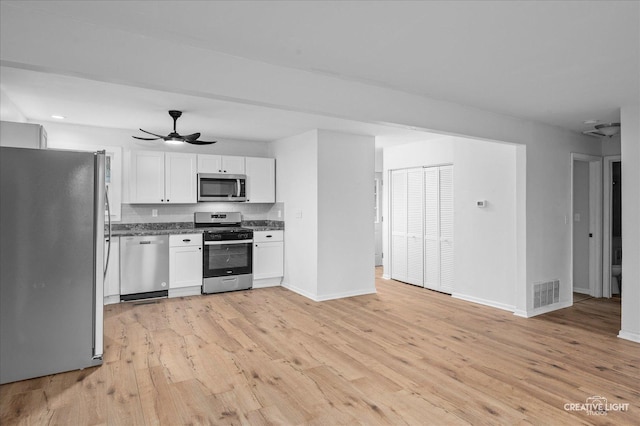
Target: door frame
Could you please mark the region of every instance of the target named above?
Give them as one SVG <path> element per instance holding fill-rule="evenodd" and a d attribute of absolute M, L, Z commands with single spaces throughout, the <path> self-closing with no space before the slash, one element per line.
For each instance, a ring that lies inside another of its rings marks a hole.
<path fill-rule="evenodd" d="M 589 249 L 589 287 L 590 295 L 594 297 L 602 297 L 603 293 L 603 288 L 601 279 L 603 266 L 602 239 L 602 212 L 603 208 L 602 195 L 602 165 L 603 161 L 602 157 L 585 154 L 575 153 L 571 153 L 570 200 L 570 209 L 571 213 L 570 218 L 570 265 L 569 272 L 571 288 L 572 302 L 573 304 L 573 292 L 574 238 L 574 166 L 576 161 L 587 162 L 589 165 L 589 198 L 590 230 L 593 236 L 590 240 Z"/>
<path fill-rule="evenodd" d="M 610 298 L 612 296 L 611 291 L 611 274 L 612 242 L 612 193 L 611 189 L 612 185 L 613 162 L 621 162 L 621 155 L 614 155 L 612 156 L 605 156 L 603 159 L 603 232 L 602 274 L 602 297 Z"/>

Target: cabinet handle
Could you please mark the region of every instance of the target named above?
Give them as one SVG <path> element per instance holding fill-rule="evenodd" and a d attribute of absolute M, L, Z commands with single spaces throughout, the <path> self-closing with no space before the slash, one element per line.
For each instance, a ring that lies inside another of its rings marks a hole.
<path fill-rule="evenodd" d="M 272 238 L 272 235 L 267 235 L 266 238 Z"/>
<path fill-rule="evenodd" d="M 189 242 L 192 240 L 188 239 L 183 239 L 183 242 Z"/>
<path fill-rule="evenodd" d="M 227 173 L 227 171 L 225 170 L 222 172 Z"/>
<path fill-rule="evenodd" d="M 169 199 L 165 200 L 168 202 L 169 202 Z"/>
<path fill-rule="evenodd" d="M 219 168 L 219 172 L 222 172 L 221 168 L 220 170 Z"/>
<path fill-rule="evenodd" d="M 164 202 L 164 199 L 161 199 L 161 202 Z"/>

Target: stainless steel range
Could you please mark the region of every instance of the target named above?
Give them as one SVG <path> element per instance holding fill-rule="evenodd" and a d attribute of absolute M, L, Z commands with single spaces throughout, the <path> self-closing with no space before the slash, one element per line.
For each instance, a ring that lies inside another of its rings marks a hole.
<path fill-rule="evenodd" d="M 241 227 L 241 212 L 196 212 L 194 216 L 194 223 L 196 228 L 205 228 L 203 234 L 203 294 L 215 293 L 248 289 L 252 288 L 252 261 L 253 233 L 251 229 Z"/>

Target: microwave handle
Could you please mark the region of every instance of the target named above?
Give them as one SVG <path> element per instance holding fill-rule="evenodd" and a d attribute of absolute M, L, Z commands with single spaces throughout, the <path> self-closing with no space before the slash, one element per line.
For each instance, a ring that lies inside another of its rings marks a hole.
<path fill-rule="evenodd" d="M 237 189 L 237 197 L 240 197 L 241 193 L 241 184 L 240 179 L 236 179 Z"/>

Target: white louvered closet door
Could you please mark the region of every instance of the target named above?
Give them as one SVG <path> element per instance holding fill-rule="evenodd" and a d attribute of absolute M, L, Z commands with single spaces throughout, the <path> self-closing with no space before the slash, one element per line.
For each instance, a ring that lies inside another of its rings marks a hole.
<path fill-rule="evenodd" d="M 423 169 L 421 168 L 407 170 L 407 272 L 407 282 L 414 285 L 423 286 L 423 261 L 424 257 L 423 252 Z"/>
<path fill-rule="evenodd" d="M 401 281 L 407 281 L 407 180 L 407 170 L 398 170 L 391 173 L 391 205 L 392 209 L 391 214 L 391 278 Z"/>
<path fill-rule="evenodd" d="M 424 168 L 424 287 L 434 290 L 440 290 L 440 248 L 439 225 L 439 171 L 438 167 Z"/>
<path fill-rule="evenodd" d="M 453 290 L 454 256 L 453 224 L 454 216 L 453 191 L 453 166 L 440 166 L 439 193 L 440 239 L 440 291 L 451 294 Z"/>

